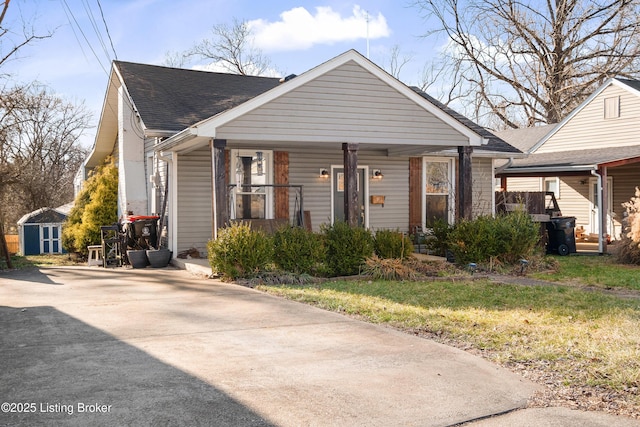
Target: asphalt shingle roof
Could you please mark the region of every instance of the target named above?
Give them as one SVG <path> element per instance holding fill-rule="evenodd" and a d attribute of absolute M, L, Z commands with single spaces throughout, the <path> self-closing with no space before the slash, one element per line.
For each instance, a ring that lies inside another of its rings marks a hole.
<path fill-rule="evenodd" d="M 495 132 L 496 135 L 508 143 L 524 152 L 527 152 L 544 137 L 557 125 L 552 124 L 550 125 L 545 125 L 526 128 L 511 129 Z"/>
<path fill-rule="evenodd" d="M 610 147 L 597 149 L 578 150 L 548 153 L 533 154 L 526 158 L 514 160 L 513 164 L 506 170 L 513 173 L 519 169 L 530 168 L 555 167 L 562 167 L 573 168 L 581 166 L 599 165 L 633 158 L 640 157 L 640 146 L 631 146 L 627 147 L 617 147 L 614 151 Z"/>
<path fill-rule="evenodd" d="M 474 147 L 474 151 L 491 151 L 495 152 L 521 154 L 521 150 L 511 145 L 507 142 L 471 120 L 447 106 L 418 88 L 416 87 L 410 87 L 418 94 L 465 126 L 488 140 L 488 144 L 478 147 Z"/>
<path fill-rule="evenodd" d="M 148 129 L 174 131 L 180 131 L 196 123 L 239 105 L 279 85 L 279 78 L 249 76 L 172 68 L 119 61 L 115 61 L 115 65 L 119 71 L 145 125 Z"/>

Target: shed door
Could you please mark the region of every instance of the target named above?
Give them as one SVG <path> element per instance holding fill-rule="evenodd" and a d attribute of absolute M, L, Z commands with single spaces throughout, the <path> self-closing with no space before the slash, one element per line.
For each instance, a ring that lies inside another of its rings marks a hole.
<path fill-rule="evenodd" d="M 35 255 L 40 254 L 40 231 L 38 225 L 23 225 L 24 241 L 24 255 Z"/>
<path fill-rule="evenodd" d="M 41 240 L 40 253 L 46 254 L 55 253 L 60 253 L 60 227 L 57 225 L 41 225 Z"/>

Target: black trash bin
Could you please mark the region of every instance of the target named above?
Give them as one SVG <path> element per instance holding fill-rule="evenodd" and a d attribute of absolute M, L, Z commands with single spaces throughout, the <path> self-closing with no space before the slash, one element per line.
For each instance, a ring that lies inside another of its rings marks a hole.
<path fill-rule="evenodd" d="M 556 253 L 563 256 L 567 255 L 571 253 L 576 253 L 576 244 L 574 231 L 575 227 L 576 217 L 555 217 L 550 220 L 546 225 L 548 236 L 547 253 Z"/>
<path fill-rule="evenodd" d="M 137 250 L 146 250 L 152 248 L 157 248 L 157 222 L 159 218 L 158 216 L 128 216 L 125 221 L 124 225 L 127 241 L 127 248 Z"/>

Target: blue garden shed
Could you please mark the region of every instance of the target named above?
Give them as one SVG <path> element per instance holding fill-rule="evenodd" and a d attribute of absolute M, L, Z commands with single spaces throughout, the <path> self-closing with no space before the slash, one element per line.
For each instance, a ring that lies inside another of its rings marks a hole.
<path fill-rule="evenodd" d="M 66 253 L 62 246 L 61 239 L 62 226 L 67 217 L 73 204 L 68 204 L 57 208 L 42 208 L 25 215 L 18 221 L 20 253 L 23 255 Z"/>

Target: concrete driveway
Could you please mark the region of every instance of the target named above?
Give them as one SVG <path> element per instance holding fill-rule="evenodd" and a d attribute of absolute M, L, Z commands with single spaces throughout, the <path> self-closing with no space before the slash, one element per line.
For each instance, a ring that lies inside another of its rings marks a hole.
<path fill-rule="evenodd" d="M 512 411 L 523 407 L 537 387 L 518 376 L 470 354 L 426 340 L 234 285 L 200 278 L 172 268 L 135 270 L 79 267 L 60 267 L 0 274 L 0 403 L 0 425 L 111 425 L 162 426 L 169 425 L 248 426 L 448 426 L 475 420 L 484 425 L 552 425 L 552 420 L 571 419 L 578 425 L 608 425 L 615 418 L 592 414 L 563 410 Z M 632 420 L 623 419 L 616 425 L 636 425 Z M 507 412 L 511 414 L 495 418 L 486 417 Z M 549 424 L 540 423 L 548 416 Z"/>

